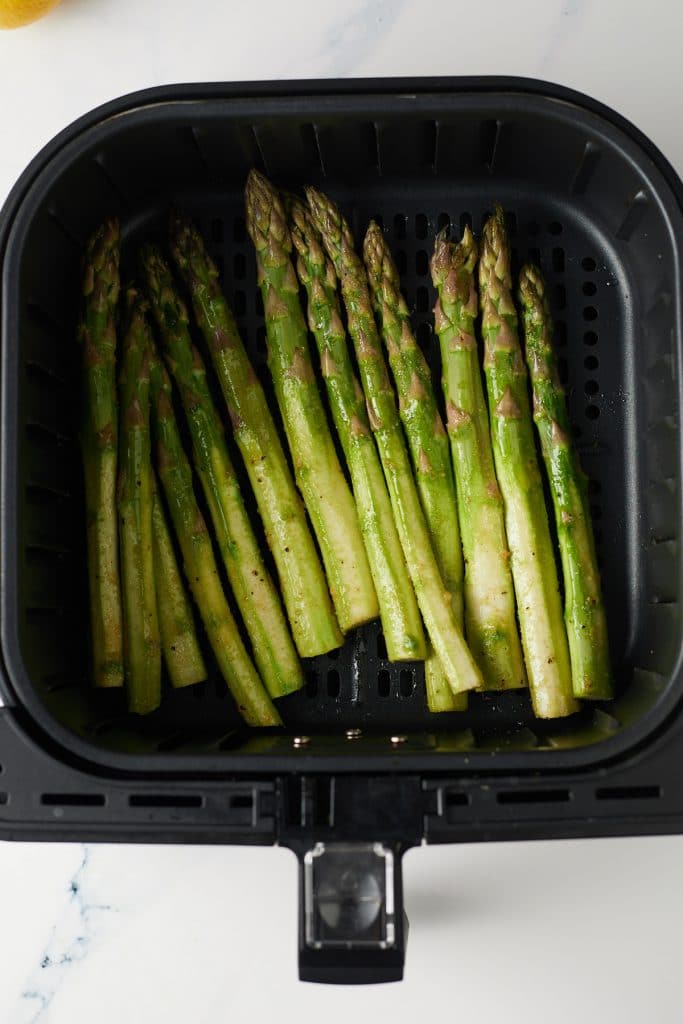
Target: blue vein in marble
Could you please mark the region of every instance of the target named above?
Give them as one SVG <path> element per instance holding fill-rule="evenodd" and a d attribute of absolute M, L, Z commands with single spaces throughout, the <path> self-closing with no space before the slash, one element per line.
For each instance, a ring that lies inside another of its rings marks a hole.
<path fill-rule="evenodd" d="M 61 986 L 70 964 L 83 960 L 89 951 L 91 943 L 98 929 L 101 913 L 113 912 L 111 905 L 89 902 L 87 895 L 88 869 L 90 858 L 90 849 L 83 845 L 81 863 L 69 883 L 67 904 L 54 927 L 40 961 L 39 966 L 32 974 L 22 996 L 22 1009 L 21 1024 L 34 1024 L 46 1018 L 47 1011 Z"/>
<path fill-rule="evenodd" d="M 356 9 L 338 21 L 333 23 L 323 37 L 321 48 L 314 58 L 326 64 L 325 73 L 342 77 L 354 72 L 370 53 L 376 49 L 378 43 L 398 19 L 402 9 L 407 6 L 407 0 L 367 0 Z"/>

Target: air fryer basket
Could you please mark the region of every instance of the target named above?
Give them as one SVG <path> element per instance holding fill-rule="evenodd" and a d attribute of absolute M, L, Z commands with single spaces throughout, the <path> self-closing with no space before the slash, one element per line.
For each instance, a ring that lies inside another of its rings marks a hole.
<path fill-rule="evenodd" d="M 40 833 L 40 822 L 133 839 L 159 837 L 168 821 L 163 808 L 175 807 L 170 838 L 289 843 L 302 853 L 316 836 L 387 841 L 396 851 L 420 839 L 474 838 L 488 819 L 486 837 L 583 831 L 624 830 L 619 814 L 595 810 L 601 800 L 636 799 L 631 828 L 643 829 L 642 801 L 666 799 L 662 778 L 641 773 L 643 752 L 661 751 L 662 737 L 675 744 L 681 688 L 681 550 L 680 437 L 682 208 L 680 182 L 655 148 L 624 120 L 582 96 L 541 83 L 485 79 L 174 87 L 124 98 L 84 118 L 54 140 L 26 171 L 6 205 L 0 229 L 2 268 L 2 688 L 7 706 L 0 713 L 0 763 L 13 750 L 13 766 L 32 758 L 35 769 L 21 784 L 27 807 L 8 798 L 0 811 L 17 834 Z M 81 250 L 88 235 L 107 213 L 121 217 L 125 275 L 134 275 L 136 244 L 151 234 L 163 241 L 168 207 L 175 203 L 196 218 L 219 265 L 245 342 L 265 385 L 265 333 L 251 246 L 244 226 L 242 190 L 249 167 L 258 166 L 284 187 L 319 184 L 343 205 L 359 240 L 372 215 L 382 223 L 398 260 L 418 339 L 437 368 L 429 262 L 435 231 L 448 223 L 457 235 L 467 223 L 477 232 L 496 200 L 507 209 L 516 266 L 528 257 L 540 262 L 548 280 L 572 422 L 588 476 L 619 696 L 560 724 L 534 721 L 526 694 L 473 695 L 468 713 L 432 716 L 426 710 L 421 666 L 388 664 L 378 624 L 355 631 L 342 650 L 306 663 L 306 689 L 280 702 L 286 729 L 261 735 L 244 730 L 217 673 L 199 687 L 166 694 L 161 710 L 141 721 L 127 715 L 119 693 L 93 693 L 87 686 L 88 647 L 82 488 L 76 431 L 78 353 L 73 338 Z M 65 788 L 91 794 L 92 802 L 37 800 L 47 764 L 63 766 Z M 538 815 L 536 800 L 514 800 L 523 773 L 542 781 L 552 813 Z M 400 856 L 389 878 L 382 852 L 365 851 L 381 885 L 399 884 Z M 649 828 L 670 827 L 680 808 L 648 805 Z M 510 800 L 484 796 L 481 778 L 492 771 Z M 210 780 L 230 777 L 231 801 L 216 805 Z M 145 804 L 144 786 L 155 777 L 157 803 Z M 309 858 L 302 870 L 311 885 L 318 861 Z M 355 773 L 353 799 L 344 788 L 347 773 Z M 610 764 L 628 772 L 609 784 Z M 395 804 L 378 825 L 376 806 Z M 91 809 L 107 805 L 108 825 Z"/>

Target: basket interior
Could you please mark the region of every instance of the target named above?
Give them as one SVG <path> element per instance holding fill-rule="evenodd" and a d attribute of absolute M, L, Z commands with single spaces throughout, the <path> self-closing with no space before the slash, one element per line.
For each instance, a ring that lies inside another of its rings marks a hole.
<path fill-rule="evenodd" d="M 653 184 L 621 138 L 611 137 L 600 120 L 542 98 L 486 95 L 479 97 L 434 97 L 417 106 L 405 97 L 297 101 L 171 103 L 134 111 L 101 124 L 62 151 L 34 184 L 9 242 L 4 273 L 6 348 L 12 348 L 6 394 L 13 395 L 14 427 L 5 438 L 7 464 L 15 470 L 13 529 L 5 530 L 5 603 L 17 610 L 5 632 L 4 654 L 16 693 L 30 711 L 37 705 L 72 732 L 111 751 L 202 753 L 291 747 L 291 735 L 311 737 L 307 748 L 345 741 L 347 729 L 366 750 L 385 750 L 391 734 L 423 735 L 430 750 L 545 750 L 595 743 L 643 720 L 677 681 L 681 626 L 679 367 L 680 324 L 675 272 L 678 256 L 675 232 Z M 426 709 L 422 666 L 389 664 L 377 622 L 354 632 L 340 651 L 306 662 L 306 689 L 280 702 L 287 733 L 256 739 L 242 728 L 213 660 L 210 680 L 183 692 L 166 691 L 161 710 L 142 720 L 128 715 L 121 693 L 94 693 L 88 684 L 88 640 L 83 503 L 77 431 L 79 354 L 74 339 L 80 258 L 85 239 L 106 214 L 122 218 L 125 278 L 135 275 L 137 243 L 151 235 L 163 240 L 168 207 L 174 203 L 195 217 L 219 266 L 245 342 L 266 388 L 265 331 L 241 200 L 245 175 L 254 164 L 287 188 L 317 183 L 342 204 L 359 242 L 371 216 L 382 222 L 400 269 L 417 336 L 438 377 L 438 345 L 432 329 L 433 292 L 428 266 L 435 232 L 448 224 L 456 237 L 467 223 L 478 233 L 494 202 L 501 201 L 508 214 L 516 269 L 527 257 L 539 262 L 549 282 L 561 367 L 577 442 L 590 483 L 591 503 L 607 608 L 618 698 L 610 704 L 592 705 L 565 723 L 536 722 L 526 693 L 472 695 L 468 713 L 431 716 Z"/>

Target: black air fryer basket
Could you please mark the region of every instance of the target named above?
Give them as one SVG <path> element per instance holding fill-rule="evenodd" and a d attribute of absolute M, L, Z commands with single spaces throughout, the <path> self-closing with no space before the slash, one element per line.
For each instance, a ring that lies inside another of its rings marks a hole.
<path fill-rule="evenodd" d="M 1 483 L 0 838 L 284 844 L 301 860 L 300 973 L 305 979 L 343 982 L 400 978 L 406 937 L 400 878 L 402 853 L 418 843 L 674 832 L 683 825 L 683 674 L 681 670 L 681 442 L 683 189 L 672 169 L 651 143 L 619 115 L 580 95 L 542 83 L 513 79 L 429 79 L 163 87 L 114 101 L 79 120 L 50 143 L 24 172 L 4 207 L 0 227 L 2 384 Z M 436 230 L 446 224 L 478 230 L 496 200 L 507 210 L 516 264 L 531 256 L 547 275 L 571 414 L 590 488 L 618 690 L 615 702 L 591 705 L 566 723 L 535 721 L 526 693 L 473 695 L 468 713 L 432 716 L 426 710 L 421 666 L 389 664 L 377 623 L 356 631 L 341 650 L 308 662 L 306 690 L 280 701 L 285 729 L 261 734 L 243 728 L 218 673 L 198 687 L 167 693 L 161 709 L 144 720 L 127 715 L 120 694 L 89 689 L 83 499 L 77 438 L 78 362 L 74 323 L 83 242 L 107 214 L 120 216 L 127 274 L 140 238 L 164 235 L 168 207 L 174 203 L 196 218 L 217 260 L 247 347 L 260 372 L 265 360 L 264 325 L 243 214 L 243 182 L 254 165 L 285 187 L 319 184 L 340 202 L 359 238 L 371 216 L 381 220 L 399 263 L 418 338 L 428 356 L 437 358 L 428 263 Z"/>

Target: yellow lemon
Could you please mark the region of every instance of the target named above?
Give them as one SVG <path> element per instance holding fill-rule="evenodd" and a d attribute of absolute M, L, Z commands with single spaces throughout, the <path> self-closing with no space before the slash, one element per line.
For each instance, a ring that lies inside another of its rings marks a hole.
<path fill-rule="evenodd" d="M 16 28 L 37 20 L 58 4 L 61 0 L 0 0 L 0 29 L 9 29 Z"/>

